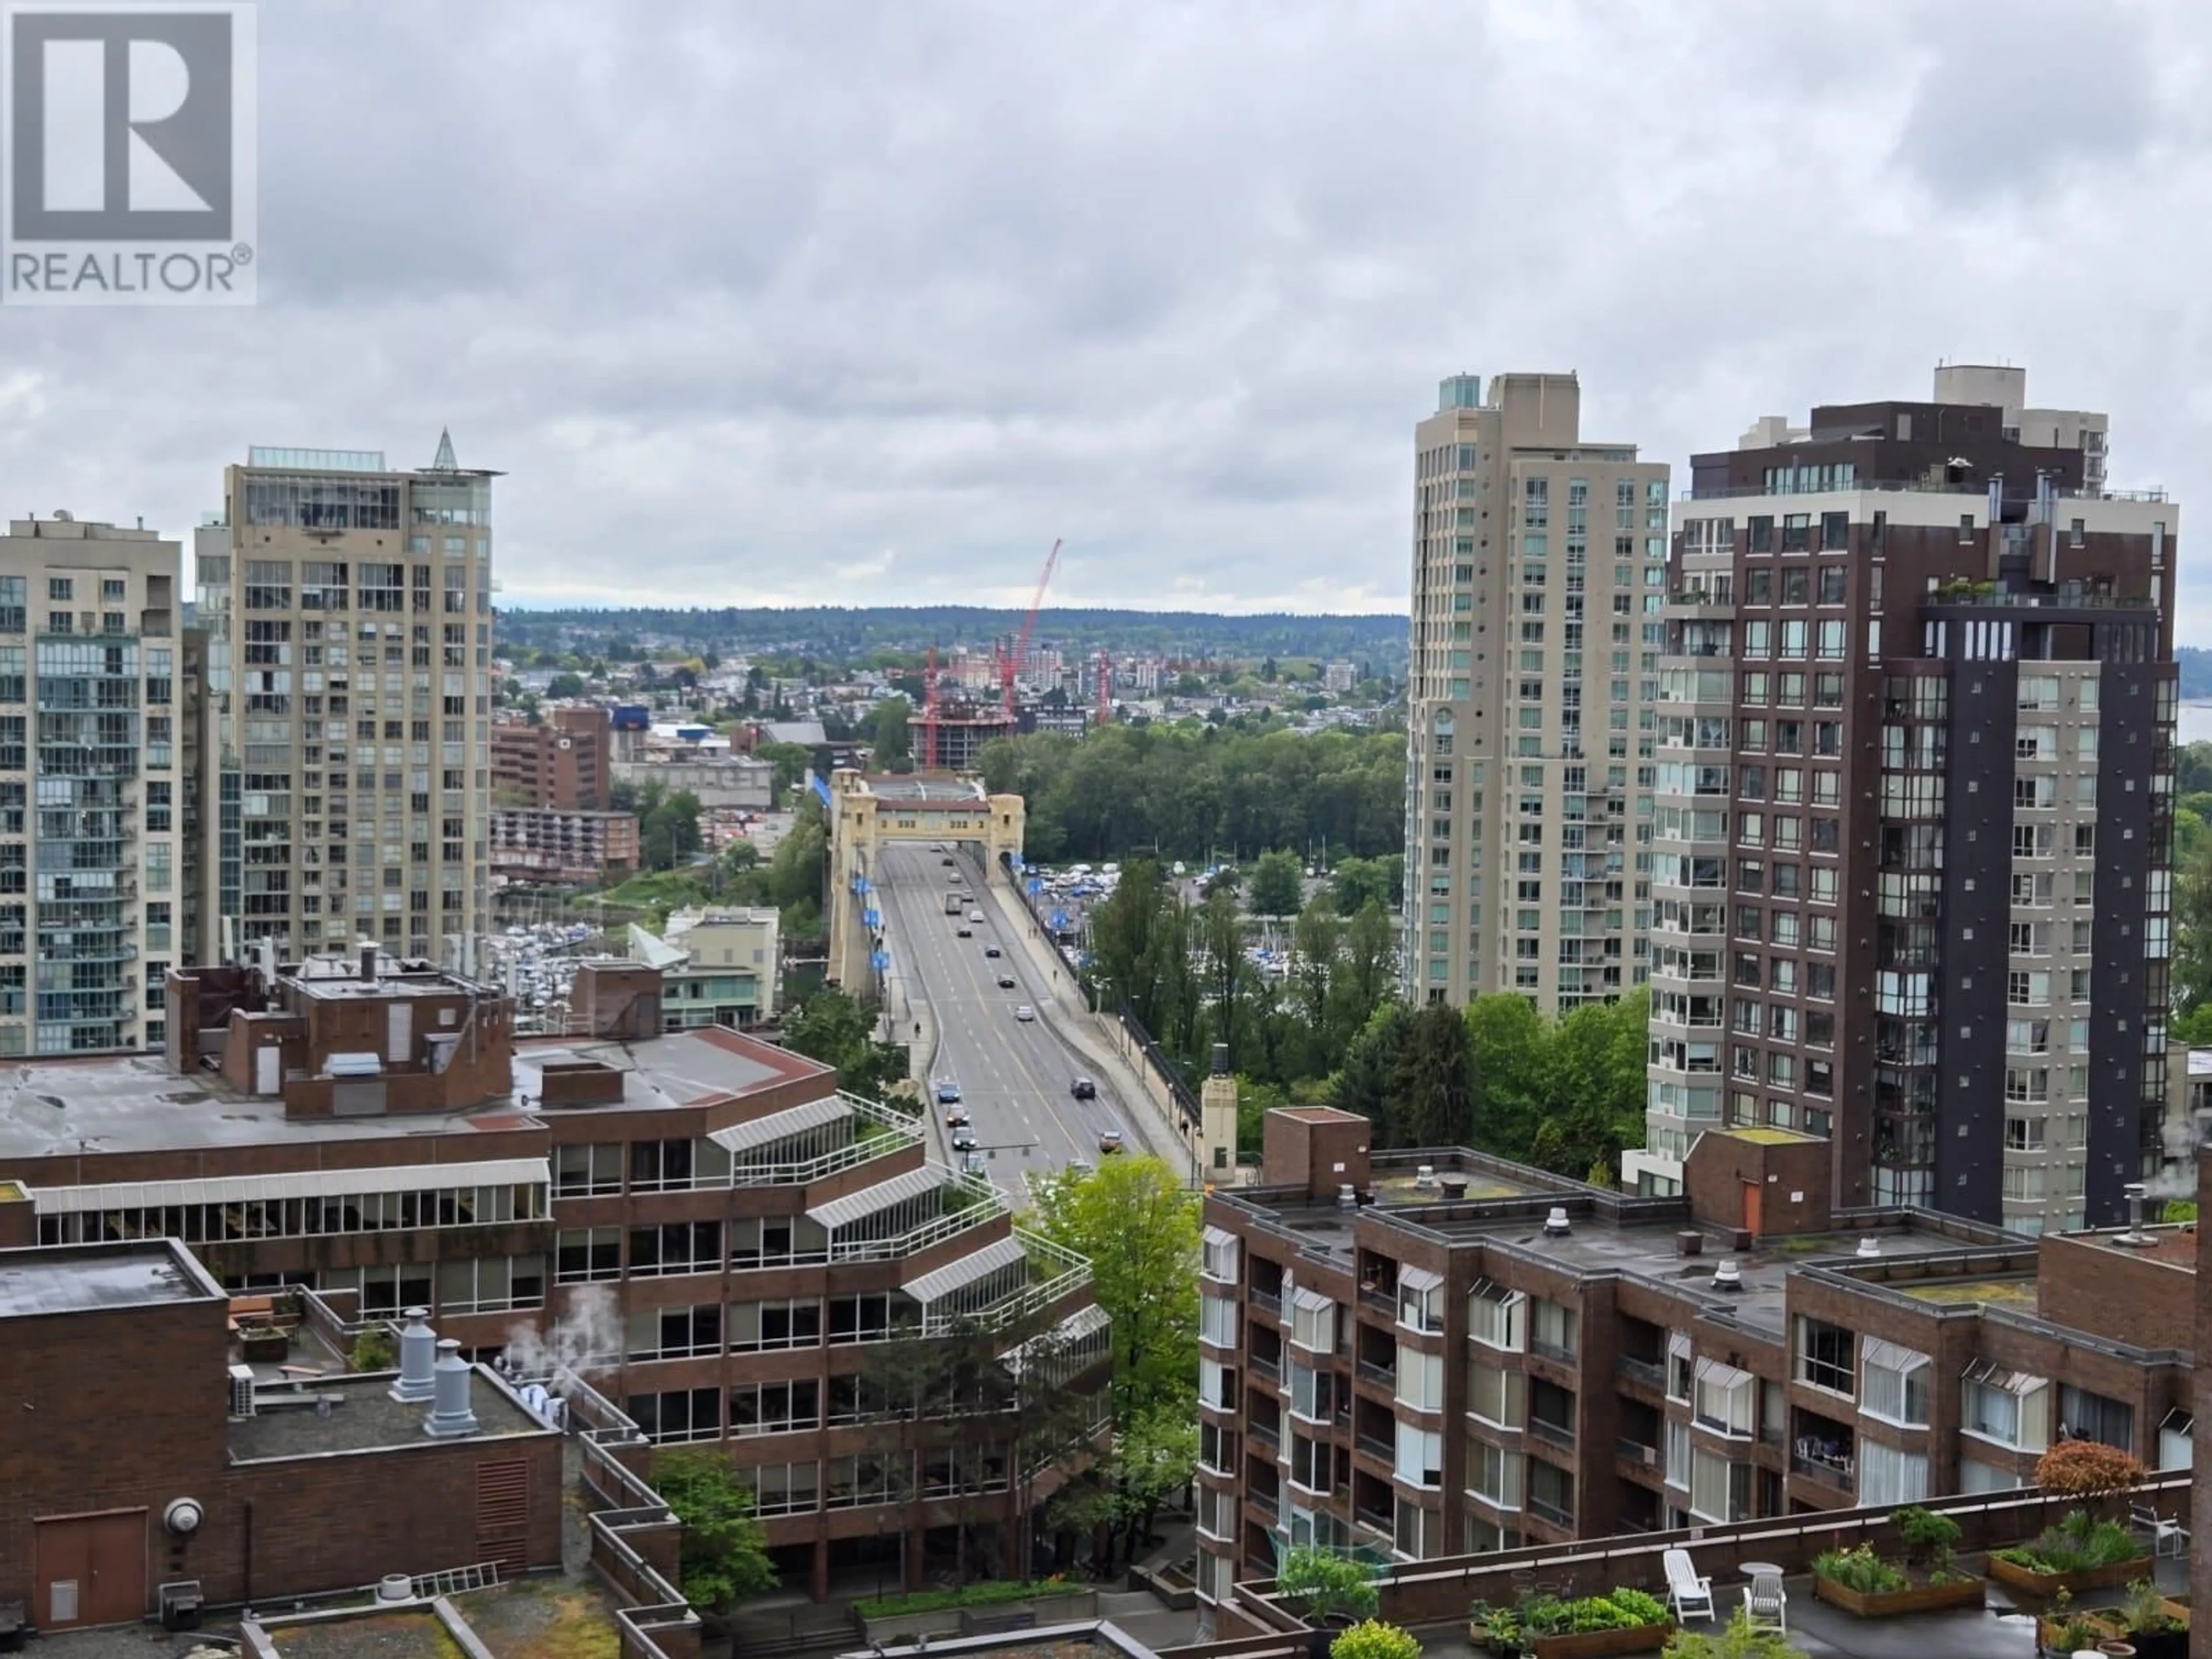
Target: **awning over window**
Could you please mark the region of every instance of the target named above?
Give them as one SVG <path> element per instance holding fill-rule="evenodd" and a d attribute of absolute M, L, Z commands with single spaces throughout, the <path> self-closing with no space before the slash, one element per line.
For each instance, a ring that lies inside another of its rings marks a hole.
<path fill-rule="evenodd" d="M 1202 1237 L 1205 1244 L 1212 1246 L 1231 1246 L 1237 1243 L 1237 1235 L 1229 1231 L 1209 1224 L 1203 1229 Z"/>
<path fill-rule="evenodd" d="M 2001 1369 L 1992 1362 L 1978 1358 L 1971 1363 L 1962 1374 L 1964 1381 L 1979 1383 L 2017 1395 L 2026 1395 L 2047 1385 L 2047 1379 L 2031 1374 Z"/>
<path fill-rule="evenodd" d="M 1902 1373 L 1933 1364 L 1928 1355 L 1878 1338 L 1865 1335 L 1862 1340 L 1862 1352 L 1865 1363 Z"/>
<path fill-rule="evenodd" d="M 924 1196 L 945 1184 L 952 1176 L 944 1166 L 928 1165 L 896 1176 L 806 1211 L 808 1218 L 832 1232 L 902 1202 Z"/>
<path fill-rule="evenodd" d="M 1697 1381 L 1719 1389 L 1731 1389 L 1750 1382 L 1753 1379 L 1753 1374 L 1711 1358 L 1701 1358 L 1695 1362 L 1694 1375 Z"/>
<path fill-rule="evenodd" d="M 902 1288 L 916 1301 L 926 1305 L 1025 1261 L 1025 1253 L 1020 1241 L 1007 1237 L 902 1284 Z"/>
<path fill-rule="evenodd" d="M 1688 1333 L 1677 1330 L 1670 1330 L 1668 1336 L 1668 1352 L 1670 1358 L 1687 1358 L 1691 1355 L 1692 1348 L 1692 1338 Z"/>
<path fill-rule="evenodd" d="M 1469 1290 L 1469 1299 L 1492 1302 L 1502 1305 L 1525 1299 L 1525 1294 L 1520 1291 L 1500 1285 L 1494 1281 L 1485 1279 L 1476 1282 Z"/>
<path fill-rule="evenodd" d="M 1293 1292 L 1294 1306 L 1304 1310 L 1319 1312 L 1333 1309 L 1334 1299 L 1322 1292 L 1309 1289 L 1300 1289 Z"/>
<path fill-rule="evenodd" d="M 35 1212 L 43 1215 L 364 1195 L 507 1185 L 550 1185 L 550 1164 L 543 1158 L 426 1164 L 416 1164 L 296 1171 L 213 1178 L 56 1187 L 34 1190 Z"/>
<path fill-rule="evenodd" d="M 1441 1287 L 1444 1282 L 1443 1276 L 1431 1271 L 1414 1267 L 1403 1267 L 1397 1276 L 1400 1291 L 1412 1291 L 1418 1293 Z"/>
<path fill-rule="evenodd" d="M 852 1109 L 834 1096 L 711 1132 L 708 1138 L 730 1152 L 737 1153 L 767 1146 L 810 1130 L 840 1121 L 850 1116 Z"/>
<path fill-rule="evenodd" d="M 2160 1425 L 2160 1434 L 2172 1434 L 2186 1438 L 2193 1438 L 2193 1414 L 2182 1408 L 2177 1407 L 2170 1410 Z"/>

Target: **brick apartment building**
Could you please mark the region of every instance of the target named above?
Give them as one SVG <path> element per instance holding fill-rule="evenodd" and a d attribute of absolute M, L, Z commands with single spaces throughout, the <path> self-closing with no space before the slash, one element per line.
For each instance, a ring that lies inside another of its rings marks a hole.
<path fill-rule="evenodd" d="M 609 709 L 601 704 L 570 704 L 551 708 L 539 726 L 517 721 L 497 723 L 491 728 L 491 759 L 495 803 L 498 805 L 550 808 L 565 811 L 604 811 L 611 806 L 612 738 Z"/>
<path fill-rule="evenodd" d="M 486 1367 L 461 1370 L 468 1414 L 427 1432 L 432 1404 L 394 1400 L 391 1375 L 348 1376 L 335 1352 L 292 1350 L 313 1386 L 285 1384 L 273 1366 L 242 1364 L 230 1299 L 191 1254 L 172 1240 L 142 1241 L 45 1249 L 0 1248 L 0 1613 L 13 1604 L 42 1632 L 138 1620 L 161 1611 L 181 1589 L 209 1606 L 350 1589 L 391 1573 L 425 1575 L 492 1561 L 511 1572 L 558 1566 L 562 1557 L 562 1434 Z M 0 1246 L 25 1243 L 33 1230 L 33 1200 L 0 1182 Z"/>
<path fill-rule="evenodd" d="M 177 1238 L 233 1292 L 305 1285 L 353 1320 L 388 1320 L 415 1306 L 478 1360 L 520 1345 L 582 1357 L 586 1376 L 658 1443 L 720 1443 L 750 1479 L 787 1582 L 824 1594 L 831 1568 L 897 1556 L 892 1574 L 919 1584 L 965 1523 L 971 1561 L 994 1550 L 1005 1571 L 1023 1484 L 1003 1416 L 977 1415 L 969 1439 L 916 1451 L 860 1383 L 883 1343 L 971 1324 L 1006 1336 L 1054 1331 L 1060 1382 L 1081 1394 L 1103 1387 L 1107 1334 L 1082 1262 L 1018 1228 L 996 1188 L 929 1160 L 922 1126 L 895 1109 L 836 1091 L 834 1073 L 774 1046 L 720 1029 L 663 1036 L 659 973 L 633 963 L 584 965 L 574 998 L 584 1038 L 517 1044 L 508 1002 L 496 989 L 372 955 L 366 962 L 175 970 L 167 978 L 167 1055 L 26 1065 L 0 1085 L 0 1183 L 18 1182 L 36 1223 L 19 1242 L 59 1247 Z"/>
<path fill-rule="evenodd" d="M 1939 369 L 1935 399 L 1816 406 L 1804 429 L 1762 420 L 1735 449 L 1694 456 L 1691 497 L 1675 504 L 1656 716 L 1650 1090 L 1646 1145 L 1625 1155 L 1626 1182 L 1654 1196 L 1678 1193 L 1689 1146 L 1715 1124 L 1773 1126 L 1827 1138 L 1835 1204 L 1935 1208 L 2027 1233 L 2117 1224 L 2126 1189 L 2162 1161 L 2172 898 L 2173 624 L 2179 509 L 2160 492 L 2104 489 L 2102 416 L 2027 409 L 2024 370 Z"/>
<path fill-rule="evenodd" d="M 489 858 L 493 876 L 512 882 L 563 884 L 592 882 L 636 868 L 640 854 L 640 826 L 637 816 L 628 812 L 495 806 L 492 811 Z"/>
<path fill-rule="evenodd" d="M 2024 1486 L 2040 1451 L 2065 1434 L 2122 1444 L 2154 1468 L 2188 1466 L 2195 1298 L 2194 1229 L 2027 1238 L 1926 1212 L 1830 1210 L 1824 1142 L 1774 1129 L 1711 1130 L 1689 1154 L 1686 1196 L 1667 1200 L 1612 1194 L 1468 1152 L 1370 1155 L 1366 1121 L 1326 1107 L 1270 1111 L 1261 1185 L 1206 1197 L 1201 1289 L 1200 1594 L 1219 1601 L 1235 1579 L 1271 1575 L 1280 1548 L 1310 1540 L 1404 1560 Z"/>

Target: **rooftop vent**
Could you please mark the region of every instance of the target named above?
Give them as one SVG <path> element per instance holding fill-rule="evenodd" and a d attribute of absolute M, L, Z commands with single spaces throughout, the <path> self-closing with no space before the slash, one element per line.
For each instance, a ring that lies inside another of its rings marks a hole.
<path fill-rule="evenodd" d="M 426 1432 L 438 1437 L 457 1437 L 476 1433 L 479 1426 L 471 1404 L 471 1366 L 459 1357 L 459 1342 L 453 1339 L 443 1339 L 437 1342 L 438 1356 L 434 1368 L 434 1406 L 425 1426 Z"/>
<path fill-rule="evenodd" d="M 1675 1238 L 1675 1248 L 1678 1257 L 1694 1257 L 1701 1255 L 1704 1240 L 1703 1233 L 1694 1230 L 1684 1230 L 1677 1232 Z"/>
<path fill-rule="evenodd" d="M 1453 1172 L 1438 1176 L 1438 1184 L 1444 1197 L 1450 1200 L 1462 1200 L 1467 1196 L 1469 1182 L 1467 1175 Z"/>
<path fill-rule="evenodd" d="M 1734 1259 L 1727 1259 L 1721 1261 L 1715 1269 L 1711 1283 L 1716 1291 L 1731 1293 L 1741 1293 L 1744 1288 L 1739 1265 Z"/>
<path fill-rule="evenodd" d="M 1427 1190 L 1434 1188 L 1437 1184 L 1437 1174 L 1434 1165 L 1426 1164 L 1417 1166 L 1413 1184 L 1417 1189 Z"/>
<path fill-rule="evenodd" d="M 410 1601 L 415 1599 L 412 1578 L 404 1574 L 387 1574 L 381 1578 L 376 1591 L 376 1600 L 381 1602 L 396 1603 Z"/>
<path fill-rule="evenodd" d="M 1861 1237 L 1856 1247 L 1856 1256 L 1860 1259 L 1877 1259 L 1882 1255 L 1879 1239 L 1872 1236 L 1865 1236 Z"/>
<path fill-rule="evenodd" d="M 1358 1195 L 1355 1186 L 1351 1183 L 1340 1184 L 1336 1202 L 1339 1207 L 1347 1209 L 1356 1209 L 1358 1206 Z"/>
<path fill-rule="evenodd" d="M 1228 1045 L 1224 1043 L 1214 1043 L 1212 1048 L 1211 1064 L 1212 1074 L 1217 1076 L 1227 1076 L 1230 1071 Z"/>
<path fill-rule="evenodd" d="M 2146 1194 L 2145 1183 L 2130 1182 L 2123 1188 L 2129 1206 L 2129 1225 L 2127 1231 L 2114 1236 L 2113 1243 L 2129 1248 L 2144 1248 L 2155 1243 L 2155 1237 L 2143 1231 L 2143 1206 Z"/>
<path fill-rule="evenodd" d="M 234 1418 L 251 1418 L 256 1414 L 255 1398 L 255 1376 L 251 1364 L 237 1364 L 228 1367 L 230 1394 L 229 1415 Z"/>
<path fill-rule="evenodd" d="M 434 1368 L 438 1342 L 427 1323 L 427 1309 L 416 1307 L 404 1310 L 406 1322 L 400 1334 L 400 1375 L 390 1391 L 390 1397 L 401 1402 L 416 1403 L 434 1400 L 436 1391 Z"/>
<path fill-rule="evenodd" d="M 1567 1211 L 1563 1206 L 1554 1206 L 1550 1207 L 1541 1229 L 1547 1237 L 1561 1237 L 1568 1236 L 1571 1230 Z"/>

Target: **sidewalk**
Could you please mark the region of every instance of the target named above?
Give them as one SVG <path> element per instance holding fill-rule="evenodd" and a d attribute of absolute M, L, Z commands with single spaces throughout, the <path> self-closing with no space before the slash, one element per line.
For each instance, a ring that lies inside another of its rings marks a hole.
<path fill-rule="evenodd" d="M 1170 1118 L 1161 1110 L 1148 1085 L 1101 1028 L 1101 1018 L 1091 1012 L 1079 986 L 1075 984 L 1018 893 L 995 870 L 986 884 L 1010 934 L 1019 939 L 1049 999 L 1037 1006 L 1041 1020 L 1083 1058 L 1096 1077 L 1123 1103 L 1127 1114 L 1127 1131 L 1143 1152 L 1163 1158 L 1186 1175 L 1195 1170 L 1195 1158 Z"/>

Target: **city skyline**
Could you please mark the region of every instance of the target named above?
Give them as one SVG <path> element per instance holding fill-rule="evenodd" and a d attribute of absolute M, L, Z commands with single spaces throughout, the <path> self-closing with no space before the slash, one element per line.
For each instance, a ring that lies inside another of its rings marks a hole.
<path fill-rule="evenodd" d="M 0 453 L 21 489 L 10 515 L 54 508 L 179 536 L 216 502 L 208 480 L 246 443 L 381 444 L 412 464 L 417 434 L 450 424 L 464 450 L 513 473 L 506 603 L 710 599 L 735 586 L 763 599 L 1024 598 L 1043 548 L 1064 535 L 1063 602 L 1316 611 L 1389 609 L 1404 603 L 1402 427 L 1451 369 L 1575 368 L 1592 390 L 1588 420 L 1674 466 L 1731 439 L 1744 412 L 1916 384 L 1939 357 L 2033 362 L 2053 400 L 2137 411 L 2113 453 L 2113 483 L 2193 494 L 2207 416 L 2180 396 L 2204 334 L 2200 301 L 2179 282 L 2203 151 L 2189 107 L 2188 13 L 2146 6 L 2135 29 L 1966 6 L 1928 21 L 1907 7 L 1653 24 L 1575 8 L 1489 8 L 1478 17 L 1187 16 L 1139 28 L 1080 10 L 1015 19 L 945 5 L 920 21 L 866 7 L 671 15 L 649 46 L 591 13 L 488 8 L 434 23 L 451 59 L 420 60 L 426 13 L 305 6 L 264 18 L 262 303 L 223 314 L 118 312 L 8 326 Z M 2063 95 L 2069 118 L 1998 144 L 1990 104 Z M 1412 167 L 1396 157 L 1446 154 L 1468 107 L 1483 109 L 1483 166 Z M 516 53 L 513 83 L 449 94 L 451 65 Z M 2183 570 L 2182 636 L 2205 637 L 2212 594 Z M 375 340 L 338 376 L 295 371 L 347 337 Z M 408 86 L 399 122 L 331 86 Z M 1548 89 L 1570 79 L 1618 119 L 1587 124 Z M 1620 132 L 1637 141 L 1635 185 L 1604 162 Z M 1723 106 L 1738 141 L 1717 161 L 1705 112 Z M 193 414 L 219 382 L 230 406 L 214 428 Z M 649 101 L 670 120 L 639 127 L 614 113 Z M 373 190 L 359 131 L 380 120 Z"/>

